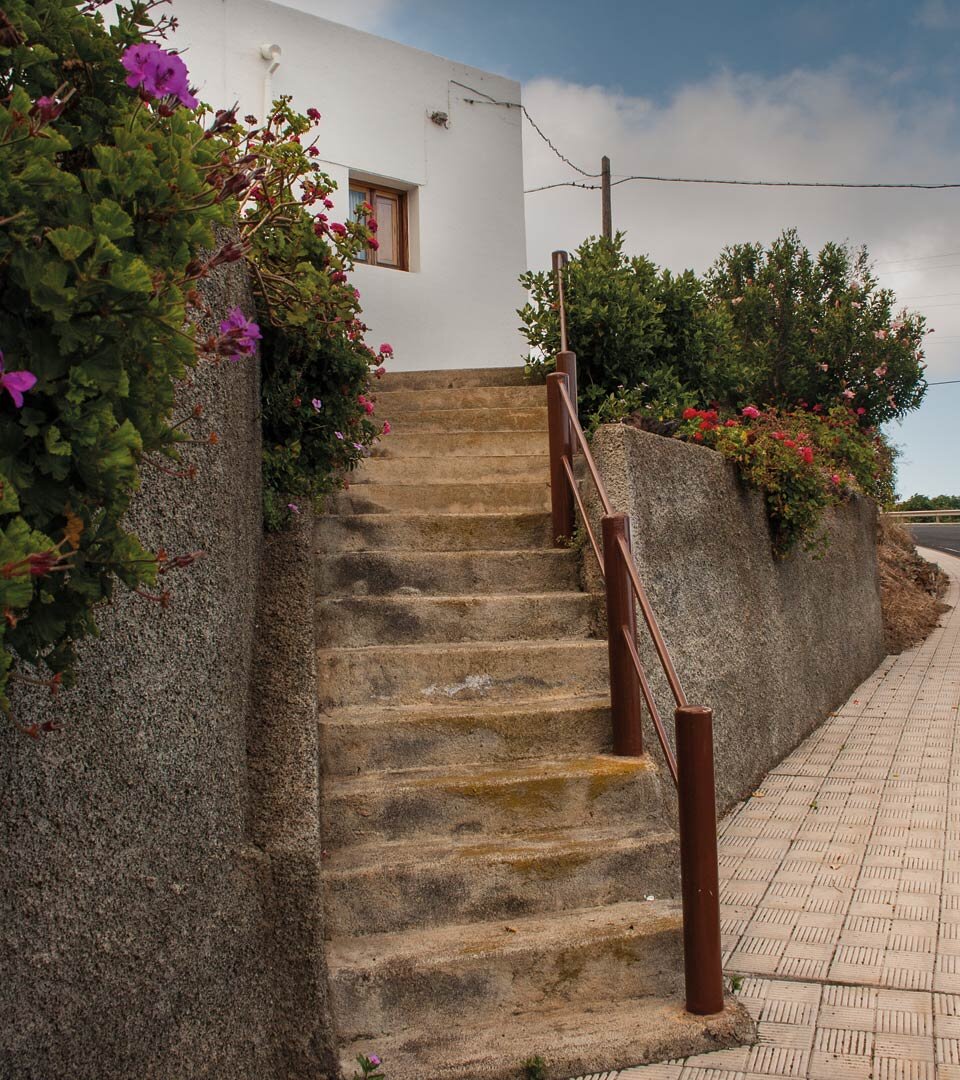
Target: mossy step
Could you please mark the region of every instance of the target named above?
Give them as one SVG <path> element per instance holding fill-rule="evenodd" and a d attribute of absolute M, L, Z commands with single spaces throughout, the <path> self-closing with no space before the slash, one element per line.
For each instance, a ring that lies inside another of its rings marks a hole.
<path fill-rule="evenodd" d="M 394 1034 L 363 1033 L 339 1047 L 343 1075 L 353 1075 L 357 1055 L 377 1052 L 391 1080 L 514 1080 L 523 1075 L 522 1062 L 535 1056 L 544 1059 L 545 1080 L 563 1080 L 572 1076 L 613 1077 L 619 1069 L 708 1053 L 755 1041 L 755 1026 L 743 1007 L 730 997 L 725 1012 L 705 1018 L 685 1012 L 679 990 L 646 996 L 633 996 L 617 1001 L 575 1003 L 553 1008 L 516 1010 L 494 1015 L 485 1010 L 454 1022 L 445 1014 L 422 1026 L 406 1028 Z"/>
<path fill-rule="evenodd" d="M 319 515 L 316 522 L 315 545 L 317 552 L 371 551 L 398 550 L 408 552 L 484 550 L 495 549 L 511 550 L 552 547 L 551 514 L 544 512 L 469 514 L 405 513 Z"/>
<path fill-rule="evenodd" d="M 549 475 L 549 456 L 545 453 L 529 453 L 511 454 L 502 453 L 482 456 L 387 457 L 378 455 L 369 458 L 351 476 L 351 489 L 368 484 L 393 483 L 405 484 L 462 482 L 467 483 L 500 482 L 546 482 Z"/>
<path fill-rule="evenodd" d="M 514 408 L 546 405 L 546 388 L 544 384 L 534 385 L 427 388 L 415 389 L 385 389 L 382 384 L 374 387 L 373 398 L 377 406 L 377 416 L 383 416 L 390 419 L 426 409 Z"/>
<path fill-rule="evenodd" d="M 601 640 L 555 639 L 500 642 L 487 641 L 447 644 L 414 644 L 343 648 L 322 648 L 317 651 L 319 695 L 321 704 L 328 708 L 357 704 L 493 700 L 509 702 L 607 691 L 608 683 L 607 643 Z"/>
<path fill-rule="evenodd" d="M 406 413 L 391 422 L 392 433 L 401 434 L 419 432 L 449 432 L 534 431 L 547 433 L 547 408 L 544 404 L 539 406 L 496 408 L 459 409 L 455 407 L 440 409 L 423 409 L 413 413 Z"/>
<path fill-rule="evenodd" d="M 524 368 L 515 366 L 504 367 L 395 371 L 390 369 L 377 383 L 378 387 L 386 391 L 413 389 L 462 388 L 488 386 L 522 386 L 528 383 Z"/>
<path fill-rule="evenodd" d="M 579 592 L 511 595 L 392 596 L 330 598 L 319 601 L 316 607 L 316 641 L 321 646 L 354 647 L 398 644 L 528 640 L 541 636 L 548 639 L 574 635 L 595 636 L 599 621 L 599 597 Z"/>
<path fill-rule="evenodd" d="M 331 776 L 354 776 L 371 771 L 394 770 L 422 766 L 426 761 L 434 766 L 511 763 L 552 758 L 561 747 L 565 753 L 581 756 L 610 752 L 612 736 L 609 697 L 564 698 L 523 703 L 470 703 L 375 707 L 357 706 L 328 712 L 321 717 L 320 728 L 326 772 Z"/>
<path fill-rule="evenodd" d="M 679 896 L 677 832 L 667 829 L 633 835 L 634 830 L 620 823 L 607 828 L 558 830 L 512 837 L 479 837 L 369 844 L 328 852 L 324 876 L 327 923 L 331 935 L 366 934 L 562 911 L 568 908 L 630 900 L 651 894 L 661 899 Z"/>
<path fill-rule="evenodd" d="M 456 457 L 480 460 L 489 457 L 501 457 L 513 455 L 548 455 L 548 439 L 546 431 L 507 430 L 503 431 L 442 431 L 438 432 L 394 431 L 380 439 L 372 448 L 370 462 L 380 458 L 395 459 L 427 458 L 434 459 Z"/>
<path fill-rule="evenodd" d="M 526 511 L 531 512 L 548 510 L 550 506 L 550 492 L 548 480 L 545 475 L 536 481 L 503 480 L 474 483 L 459 482 L 397 483 L 367 483 L 355 485 L 328 498 L 327 509 L 336 514 L 362 514 L 392 512 L 463 514 L 490 512 Z"/>
<path fill-rule="evenodd" d="M 628 758 L 601 755 L 512 764 L 456 766 L 373 773 L 354 778 L 328 778 L 321 818 L 322 845 L 328 850 L 371 841 L 462 836 L 517 835 L 544 829 L 601 826 L 618 822 L 628 831 L 649 826 L 662 827 L 671 804 L 667 787 L 671 780 L 648 757 Z"/>
<path fill-rule="evenodd" d="M 332 940 L 327 948 L 330 994 L 341 1038 L 349 1040 L 366 1033 L 391 1036 L 414 1030 L 508 1015 L 514 1008 L 530 1012 L 538 1007 L 610 1003 L 646 995 L 669 996 L 679 992 L 683 967 L 679 902 L 654 900 L 575 909 L 549 915 L 529 916 Z"/>
<path fill-rule="evenodd" d="M 317 595 L 379 596 L 402 590 L 407 595 L 449 595 L 461 592 L 476 595 L 508 592 L 516 594 L 570 591 L 579 587 L 579 554 L 576 550 L 555 548 L 541 550 L 424 552 L 396 551 L 347 552 L 328 555 L 321 552 L 316 561 Z"/>

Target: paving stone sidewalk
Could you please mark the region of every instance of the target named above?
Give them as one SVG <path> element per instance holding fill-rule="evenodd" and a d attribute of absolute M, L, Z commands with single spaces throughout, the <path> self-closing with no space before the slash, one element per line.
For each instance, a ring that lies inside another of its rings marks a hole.
<path fill-rule="evenodd" d="M 951 575 L 950 610 L 922 647 L 886 659 L 846 704 L 767 777 L 760 790 L 722 821 L 720 841 L 721 910 L 725 973 L 743 979 L 737 995 L 758 1022 L 758 1044 L 677 1061 L 603 1074 L 583 1080 L 767 1080 L 771 1077 L 852 1080 L 960 1080 L 960 578 L 960 560 L 934 551 L 922 552 Z"/>

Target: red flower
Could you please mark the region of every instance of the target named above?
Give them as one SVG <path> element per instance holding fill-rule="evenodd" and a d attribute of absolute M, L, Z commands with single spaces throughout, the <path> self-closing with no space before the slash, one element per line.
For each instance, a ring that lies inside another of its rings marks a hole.
<path fill-rule="evenodd" d="M 687 407 L 683 412 L 681 417 L 685 420 L 689 420 L 694 418 L 699 415 L 698 411 L 691 407 Z"/>

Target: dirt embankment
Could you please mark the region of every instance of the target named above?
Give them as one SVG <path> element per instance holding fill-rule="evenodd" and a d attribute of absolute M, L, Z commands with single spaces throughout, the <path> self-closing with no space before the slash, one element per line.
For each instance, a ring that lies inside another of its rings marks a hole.
<path fill-rule="evenodd" d="M 902 527 L 881 517 L 878 551 L 885 650 L 889 654 L 898 653 L 919 643 L 936 627 L 940 616 L 949 607 L 941 601 L 947 586 L 947 578 L 937 566 L 920 557 L 910 536 Z"/>

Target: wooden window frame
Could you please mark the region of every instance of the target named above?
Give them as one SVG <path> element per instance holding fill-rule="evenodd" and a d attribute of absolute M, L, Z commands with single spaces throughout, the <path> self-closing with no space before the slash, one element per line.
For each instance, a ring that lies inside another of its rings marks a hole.
<path fill-rule="evenodd" d="M 362 195 L 364 200 L 375 208 L 377 196 L 393 200 L 396 205 L 396 225 L 394 239 L 398 257 L 397 263 L 385 263 L 380 261 L 378 252 L 368 248 L 364 259 L 358 261 L 359 265 L 377 266 L 390 270 L 409 271 L 408 194 L 406 190 L 394 188 L 382 184 L 350 179 L 349 190 L 351 196 L 355 193 Z M 376 208 L 373 216 L 376 218 Z"/>

